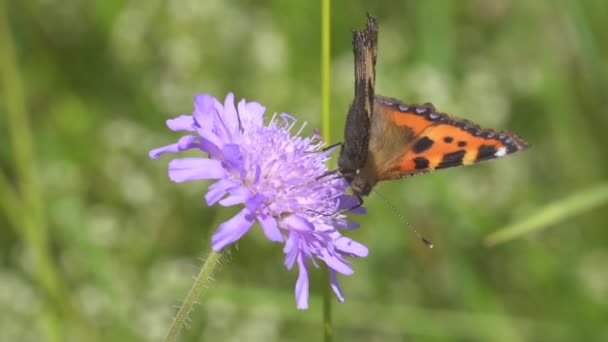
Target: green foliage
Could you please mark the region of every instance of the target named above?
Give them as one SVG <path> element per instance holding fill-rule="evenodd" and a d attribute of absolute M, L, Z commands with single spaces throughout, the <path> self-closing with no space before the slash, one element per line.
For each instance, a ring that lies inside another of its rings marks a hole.
<path fill-rule="evenodd" d="M 206 208 L 202 196 L 207 183 L 172 184 L 166 177 L 166 158 L 151 162 L 147 150 L 174 141 L 177 135 L 166 130 L 163 120 L 192 110 L 192 95 L 206 92 L 221 98 L 228 92 L 265 104 L 270 112 L 290 112 L 317 128 L 321 125 L 320 73 L 321 21 L 319 1 L 74 1 L 0 1 L 0 309 L 0 341 L 114 340 L 119 341 L 159 340 L 163 337 L 209 248 L 209 237 L 235 208 Z M 332 3 L 331 138 L 338 142 L 353 89 L 351 30 L 364 26 L 366 10 L 379 17 L 380 34 L 377 92 L 411 102 L 433 102 L 438 109 L 496 128 L 515 130 L 530 141 L 532 149 L 506 159 L 378 185 L 379 190 L 437 247 L 429 251 L 377 197 L 367 199 L 368 214 L 357 218 L 363 227 L 349 235 L 370 247 L 370 257 L 355 262 L 356 275 L 341 279 L 347 302 L 333 305 L 336 341 L 400 341 L 405 339 L 443 341 L 577 341 L 608 340 L 608 240 L 606 204 L 608 105 L 608 3 L 602 0 L 516 1 L 336 1 Z M 223 262 L 181 340 L 318 341 L 322 336 L 322 271 L 312 271 L 310 310 L 296 312 L 293 295 L 296 272 L 283 269 L 281 245 L 268 242 L 256 228 L 232 250 L 231 260 Z M 483 242 L 505 226 L 524 227 L 506 243 L 489 248 Z"/>

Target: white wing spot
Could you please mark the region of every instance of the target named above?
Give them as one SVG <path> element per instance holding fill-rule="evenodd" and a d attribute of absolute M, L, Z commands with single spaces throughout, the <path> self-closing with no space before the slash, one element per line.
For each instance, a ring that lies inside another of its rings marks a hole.
<path fill-rule="evenodd" d="M 502 157 L 506 155 L 507 153 L 507 148 L 503 146 L 504 147 L 500 147 L 494 154 L 495 157 Z"/>

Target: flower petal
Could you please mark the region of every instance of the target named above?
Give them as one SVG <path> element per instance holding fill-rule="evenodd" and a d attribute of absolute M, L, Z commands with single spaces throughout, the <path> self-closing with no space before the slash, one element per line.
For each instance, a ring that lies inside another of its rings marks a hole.
<path fill-rule="evenodd" d="M 165 153 L 174 153 L 197 147 L 199 146 L 200 137 L 196 136 L 187 135 L 180 138 L 177 143 L 154 149 L 149 152 L 149 158 L 156 159 Z"/>
<path fill-rule="evenodd" d="M 221 199 L 227 192 L 230 188 L 237 186 L 233 181 L 226 179 L 222 179 L 217 182 L 212 184 L 209 188 L 207 193 L 205 196 L 208 205 L 211 206 Z"/>
<path fill-rule="evenodd" d="M 222 148 L 224 162 L 231 168 L 239 170 L 243 170 L 244 166 L 244 159 L 239 145 L 230 143 L 224 145 L 223 150 Z"/>
<path fill-rule="evenodd" d="M 169 164 L 169 178 L 175 182 L 205 179 L 218 179 L 225 176 L 225 172 L 220 161 L 203 158 L 181 158 L 172 160 Z"/>
<path fill-rule="evenodd" d="M 195 96 L 194 100 L 195 110 L 194 108 L 193 118 L 196 124 L 200 127 L 214 127 L 214 122 L 217 117 L 215 104 L 218 102 L 215 98 L 208 94 L 200 94 Z"/>
<path fill-rule="evenodd" d="M 225 99 L 224 104 L 224 123 L 228 129 L 231 135 L 233 142 L 235 137 L 239 135 L 239 119 L 238 114 L 236 108 L 234 104 L 234 93 L 228 93 Z"/>
<path fill-rule="evenodd" d="M 310 221 L 300 216 L 296 215 L 289 215 L 285 219 L 284 218 L 282 223 L 291 229 L 303 231 L 312 231 L 316 228 L 315 227 Z"/>
<path fill-rule="evenodd" d="M 214 99 L 215 100 L 214 105 L 215 109 L 214 114 L 215 118 L 213 122 L 214 131 L 223 141 L 228 142 L 233 142 L 232 132 L 227 125 L 225 121 L 225 115 L 224 117 L 225 112 L 224 107 L 218 100 Z"/>
<path fill-rule="evenodd" d="M 339 197 L 338 202 L 339 203 L 338 210 L 342 211 L 343 210 L 347 210 L 353 214 L 366 214 L 366 209 L 360 205 L 358 197 L 347 195 L 343 195 Z"/>
<path fill-rule="evenodd" d="M 214 129 L 217 125 L 215 120 L 221 120 L 218 115 L 216 105 L 222 105 L 214 98 L 207 94 L 196 95 L 194 102 L 195 102 L 195 109 L 193 115 L 194 127 L 201 137 L 203 137 L 216 146 L 222 147 L 224 142 L 228 141 L 215 131 L 214 133 Z"/>
<path fill-rule="evenodd" d="M 360 227 L 360 223 L 353 221 L 349 221 L 345 219 L 335 219 L 334 222 L 334 228 L 339 229 L 352 230 Z"/>
<path fill-rule="evenodd" d="M 224 199 L 219 202 L 222 206 L 231 206 L 237 204 L 244 203 L 252 196 L 251 192 L 248 187 L 240 186 L 239 187 L 235 187 L 229 190 L 230 195 Z"/>
<path fill-rule="evenodd" d="M 340 302 L 344 302 L 344 297 L 338 281 L 336 272 L 330 269 L 329 268 L 330 281 L 331 287 L 337 298 Z"/>
<path fill-rule="evenodd" d="M 306 262 L 301 254 L 297 258 L 299 270 L 299 275 L 296 284 L 295 289 L 295 293 L 296 303 L 297 309 L 303 310 L 308 308 L 309 287 L 308 270 Z"/>
<path fill-rule="evenodd" d="M 322 249 L 318 258 L 324 261 L 328 267 L 342 274 L 346 275 L 350 275 L 354 273 L 354 272 L 349 266 L 344 263 L 344 261 L 334 255 L 330 254 L 326 249 Z"/>
<path fill-rule="evenodd" d="M 291 269 L 292 268 L 296 258 L 299 253 L 299 244 L 300 239 L 298 234 L 294 231 L 290 231 L 289 235 L 282 251 L 286 254 L 284 264 L 287 269 Z"/>
<path fill-rule="evenodd" d="M 364 207 L 360 206 L 353 209 L 350 209 L 348 212 L 352 214 L 356 214 L 360 215 L 361 214 L 365 214 L 367 213 L 367 209 Z"/>
<path fill-rule="evenodd" d="M 243 98 L 238 104 L 238 112 L 240 120 L 244 127 L 251 129 L 263 126 L 263 115 L 266 108 L 260 104 L 256 102 L 251 102 L 247 103 Z"/>
<path fill-rule="evenodd" d="M 246 105 L 247 110 L 249 113 L 249 115 L 255 118 L 262 119 L 266 108 L 264 106 L 257 102 L 248 102 Z"/>
<path fill-rule="evenodd" d="M 334 240 L 334 244 L 337 249 L 342 252 L 346 253 L 351 256 L 362 257 L 366 257 L 368 254 L 368 248 L 364 245 L 349 238 L 344 236 L 341 236 Z"/>
<path fill-rule="evenodd" d="M 176 144 L 173 144 L 169 145 L 154 149 L 150 150 L 148 154 L 151 159 L 155 159 L 159 158 L 162 154 L 167 153 L 167 152 L 172 153 L 177 149 Z"/>
<path fill-rule="evenodd" d="M 200 136 L 211 144 L 219 148 L 221 148 L 224 144 L 224 140 L 222 140 L 219 136 L 214 133 L 213 133 L 211 129 L 207 127 L 203 127 L 201 128 L 197 127 L 196 130 L 197 132 Z"/>
<path fill-rule="evenodd" d="M 221 224 L 212 237 L 212 249 L 217 252 L 221 251 L 226 246 L 233 243 L 242 237 L 250 228 L 254 222 L 251 214 L 245 208 L 236 215 L 227 221 Z"/>
<path fill-rule="evenodd" d="M 283 235 L 282 235 L 277 222 L 272 216 L 268 215 L 262 215 L 258 217 L 258 221 L 260 222 L 262 229 L 267 238 L 272 241 L 279 242 L 283 242 L 284 240 Z"/>
<path fill-rule="evenodd" d="M 167 127 L 173 131 L 195 131 L 195 126 L 194 128 L 195 123 L 194 119 L 192 115 L 180 115 L 179 117 L 167 120 L 166 123 Z"/>
<path fill-rule="evenodd" d="M 222 155 L 219 146 L 203 137 L 200 137 L 200 144 L 199 148 L 203 151 L 208 153 L 211 158 L 215 159 L 221 159 Z"/>

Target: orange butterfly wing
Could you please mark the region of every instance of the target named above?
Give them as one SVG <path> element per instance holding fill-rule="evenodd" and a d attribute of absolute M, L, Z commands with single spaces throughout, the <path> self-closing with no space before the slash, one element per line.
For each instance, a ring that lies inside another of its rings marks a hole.
<path fill-rule="evenodd" d="M 371 126 L 369 151 L 374 171 L 374 176 L 378 181 L 398 178 L 439 169 L 476 163 L 501 157 L 526 149 L 529 145 L 513 132 L 498 132 L 491 129 L 482 128 L 470 121 L 453 117 L 446 114 L 437 112 L 431 104 L 419 105 L 407 105 L 397 100 L 376 95 L 374 105 L 374 114 Z"/>

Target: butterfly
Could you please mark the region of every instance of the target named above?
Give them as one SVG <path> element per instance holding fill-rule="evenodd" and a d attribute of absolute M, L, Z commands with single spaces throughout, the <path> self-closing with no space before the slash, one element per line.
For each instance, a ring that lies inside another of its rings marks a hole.
<path fill-rule="evenodd" d="M 376 62 L 378 26 L 374 17 L 368 15 L 367 28 L 362 32 L 353 31 L 353 42 L 355 58 L 355 95 L 346 119 L 344 137 L 338 163 L 338 171 L 349 183 L 354 193 L 359 199 L 359 205 L 363 204 L 362 196 L 368 195 L 377 182 L 402 178 L 445 168 L 467 165 L 498 158 L 527 149 L 528 143 L 513 132 L 501 132 L 481 127 L 473 122 L 448 115 L 437 111 L 432 104 L 428 103 L 422 105 L 406 104 L 398 100 L 375 94 L 375 66 Z"/>

